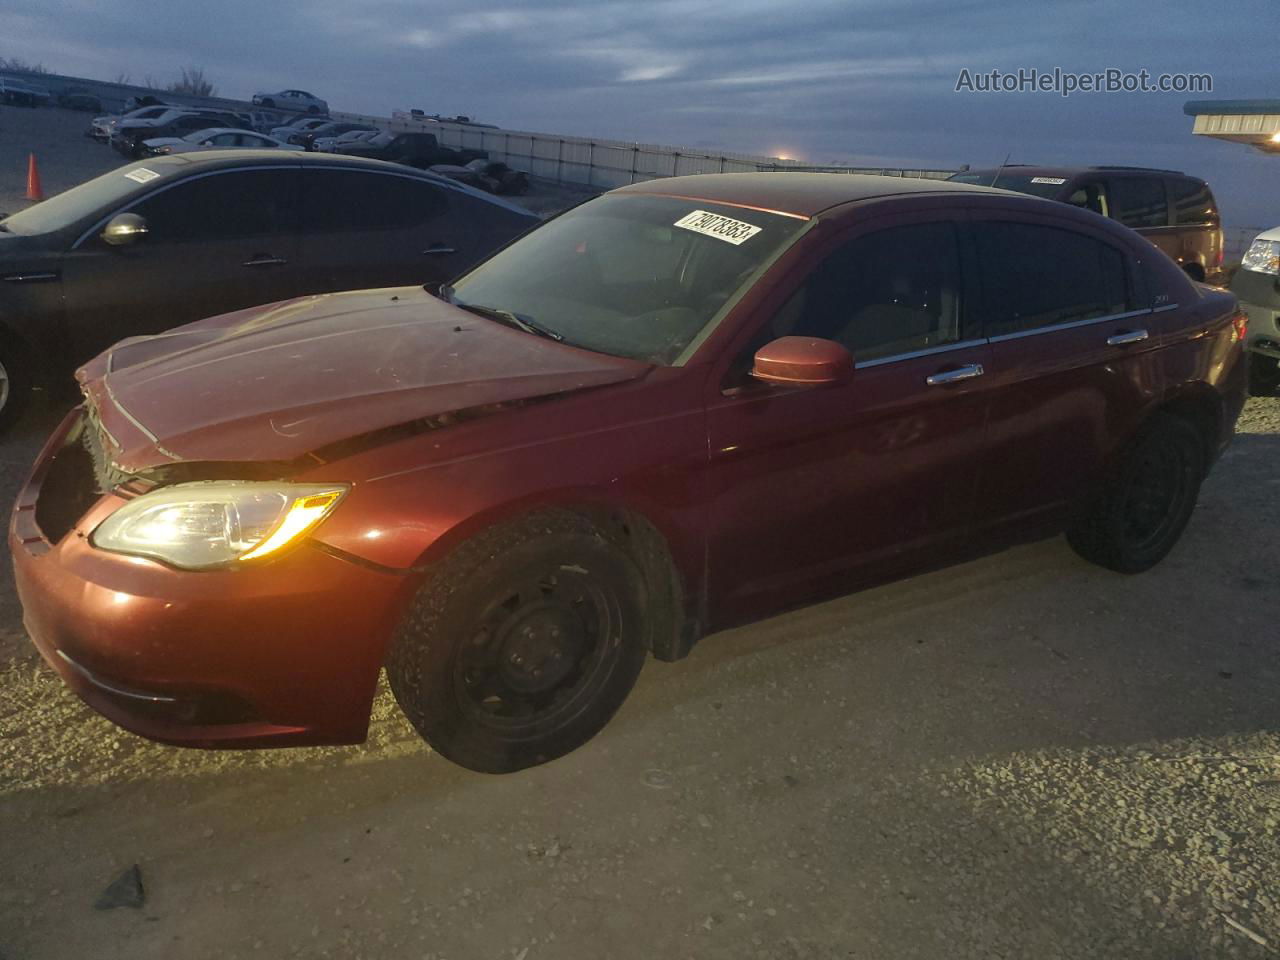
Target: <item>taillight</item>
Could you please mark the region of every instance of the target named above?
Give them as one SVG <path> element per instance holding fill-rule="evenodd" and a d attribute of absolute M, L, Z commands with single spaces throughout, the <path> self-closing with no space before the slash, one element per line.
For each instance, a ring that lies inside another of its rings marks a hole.
<path fill-rule="evenodd" d="M 1238 309 L 1232 317 L 1233 335 L 1233 342 L 1241 342 L 1245 340 L 1247 335 L 1248 315 L 1242 310 Z"/>

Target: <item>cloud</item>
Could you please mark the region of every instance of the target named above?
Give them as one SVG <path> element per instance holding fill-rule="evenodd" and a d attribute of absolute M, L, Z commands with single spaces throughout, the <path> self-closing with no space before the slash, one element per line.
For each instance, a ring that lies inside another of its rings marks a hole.
<path fill-rule="evenodd" d="M 469 115 L 515 129 L 760 153 L 785 145 L 807 159 L 926 167 L 998 163 L 1010 152 L 1016 160 L 1088 163 L 1118 162 L 1183 168 L 1211 179 L 1230 223 L 1280 223 L 1280 199 L 1272 187 L 1280 160 L 1192 137 L 1180 95 L 1057 97 L 1049 94 L 959 95 L 953 89 L 959 70 L 1148 68 L 1154 72 L 1203 71 L 1215 74 L 1215 98 L 1276 96 L 1271 34 L 1258 25 L 1275 22 L 1274 0 L 1241 0 L 1204 30 L 1203 8 L 1192 0 L 1171 0 L 1159 6 L 1088 0 L 1035 8 L 1016 0 L 792 0 L 520 0 L 476 0 L 464 7 L 414 0 L 319 0 L 264 9 L 259 0 L 133 0 L 128 11 L 93 0 L 43 0 L 4 12 L 0 51 L 74 74 L 111 78 L 121 72 L 170 80 L 183 66 L 201 65 L 225 95 L 245 96 L 260 88 L 312 88 L 339 109 L 382 115 L 402 106 Z"/>

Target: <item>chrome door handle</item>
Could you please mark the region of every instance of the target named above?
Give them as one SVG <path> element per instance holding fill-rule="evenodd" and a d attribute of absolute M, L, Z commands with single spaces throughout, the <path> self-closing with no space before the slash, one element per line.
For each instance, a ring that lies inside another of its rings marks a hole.
<path fill-rule="evenodd" d="M 1149 336 L 1147 329 L 1127 331 L 1120 332 L 1108 337 L 1106 344 L 1112 346 L 1122 346 L 1141 342 L 1147 340 Z"/>
<path fill-rule="evenodd" d="M 983 375 L 985 371 L 981 364 L 972 364 L 949 370 L 941 371 L 927 377 L 926 381 L 927 385 L 945 385 L 975 378 Z"/>
<path fill-rule="evenodd" d="M 422 255 L 427 256 L 447 255 L 457 253 L 457 248 L 440 245 L 434 245 L 422 251 Z"/>
<path fill-rule="evenodd" d="M 260 255 L 244 262 L 242 266 L 251 267 L 281 265 L 285 265 L 288 261 L 283 258 L 275 257 L 268 255 Z"/>

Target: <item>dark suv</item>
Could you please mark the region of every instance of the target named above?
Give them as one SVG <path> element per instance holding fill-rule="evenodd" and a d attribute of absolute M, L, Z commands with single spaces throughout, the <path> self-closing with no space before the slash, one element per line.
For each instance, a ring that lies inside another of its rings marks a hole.
<path fill-rule="evenodd" d="M 995 169 L 962 171 L 949 179 L 953 181 L 1001 188 L 1069 203 L 1114 219 L 1142 234 L 1183 268 L 1192 279 L 1202 282 L 1219 283 L 1223 276 L 1223 236 L 1216 201 L 1206 182 L 1178 171 L 1120 166 L 1070 167 L 1031 166 L 1018 164 Z"/>

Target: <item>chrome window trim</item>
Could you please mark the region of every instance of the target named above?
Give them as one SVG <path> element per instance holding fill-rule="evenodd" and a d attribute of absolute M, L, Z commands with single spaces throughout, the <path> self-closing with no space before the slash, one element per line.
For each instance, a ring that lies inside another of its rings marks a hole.
<path fill-rule="evenodd" d="M 1162 313 L 1178 309 L 1181 304 L 1174 303 L 1155 308 L 1150 312 L 1155 313 Z"/>
<path fill-rule="evenodd" d="M 988 342 L 996 343 L 1059 331 L 1072 329 L 1120 320 L 1149 315 L 1153 312 L 1151 308 L 1131 311 L 1071 322 L 1044 326 L 1022 331 L 1004 334 L 988 338 Z"/>
<path fill-rule="evenodd" d="M 984 345 L 988 342 L 984 339 L 972 339 L 923 349 L 864 361 L 855 361 L 855 369 L 873 367 L 966 348 Z"/>
<path fill-rule="evenodd" d="M 855 370 L 923 357 L 991 343 L 996 343 L 1038 335 L 1149 315 L 1179 308 L 1177 303 L 1154 309 L 1150 308 L 1114 314 L 1068 323 L 1042 327 L 988 338 L 972 339 L 875 359 L 855 362 Z"/>

